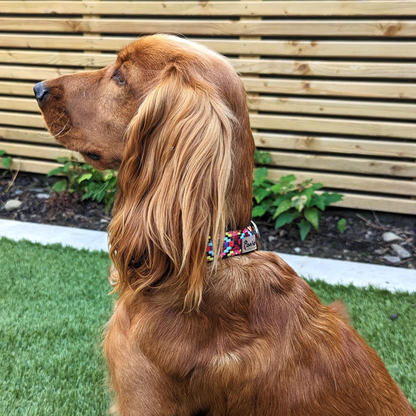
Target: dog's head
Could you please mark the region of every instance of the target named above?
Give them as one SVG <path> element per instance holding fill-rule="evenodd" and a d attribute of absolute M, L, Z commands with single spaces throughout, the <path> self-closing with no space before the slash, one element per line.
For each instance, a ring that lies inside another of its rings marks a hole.
<path fill-rule="evenodd" d="M 250 129 L 245 92 L 241 81 L 226 59 L 206 48 L 186 40 L 164 34 L 140 38 L 119 53 L 115 63 L 101 70 L 66 76 L 36 84 L 34 91 L 49 130 L 65 147 L 81 152 L 87 161 L 98 169 L 119 168 L 118 184 L 119 192 L 114 209 L 114 217 L 110 230 L 111 255 L 122 280 L 132 282 L 132 274 L 141 276 L 138 285 L 153 283 L 166 274 L 191 276 L 187 290 L 197 284 L 191 280 L 206 267 L 205 253 L 208 236 L 222 236 L 225 229 L 245 228 L 251 219 L 252 166 L 254 143 Z M 132 271 L 130 266 L 133 259 L 139 266 Z"/>

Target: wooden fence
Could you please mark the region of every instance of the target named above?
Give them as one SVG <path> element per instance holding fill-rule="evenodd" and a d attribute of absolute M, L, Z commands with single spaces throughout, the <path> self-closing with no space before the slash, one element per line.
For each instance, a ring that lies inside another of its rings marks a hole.
<path fill-rule="evenodd" d="M 0 147 L 14 157 L 14 167 L 24 171 L 45 173 L 56 166 L 55 158 L 68 154 L 45 130 L 32 91 L 35 82 L 87 69 L 102 67 L 113 62 L 116 51 L 137 36 L 158 32 L 181 33 L 227 56 L 241 76 L 247 91 L 252 125 L 257 146 L 271 151 L 273 167 L 269 169 L 272 179 L 292 172 L 300 179 L 312 179 L 346 195 L 340 206 L 412 214 L 416 214 L 416 1 L 379 1 L 375 0 L 339 1 L 312 0 L 304 1 L 130 1 L 75 1 L 0 1 Z"/>

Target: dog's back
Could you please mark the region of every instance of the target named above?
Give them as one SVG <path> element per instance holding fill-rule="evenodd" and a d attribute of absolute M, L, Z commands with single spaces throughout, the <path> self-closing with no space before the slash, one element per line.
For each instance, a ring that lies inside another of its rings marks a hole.
<path fill-rule="evenodd" d="M 142 408 L 145 397 L 150 409 L 153 405 L 164 403 L 163 411 L 136 414 L 235 416 L 245 415 L 342 416 L 402 416 L 416 414 L 374 351 L 365 344 L 339 313 L 339 308 L 325 307 L 304 280 L 300 279 L 284 261 L 273 253 L 257 252 L 228 262 L 223 270 L 209 277 L 200 310 L 186 313 L 165 304 L 166 296 L 161 289 L 135 299 L 123 296 L 110 326 L 107 338 L 107 357 L 118 357 L 112 365 L 118 365 L 112 372 L 118 374 L 126 400 Z M 144 394 L 148 387 L 149 395 Z"/>

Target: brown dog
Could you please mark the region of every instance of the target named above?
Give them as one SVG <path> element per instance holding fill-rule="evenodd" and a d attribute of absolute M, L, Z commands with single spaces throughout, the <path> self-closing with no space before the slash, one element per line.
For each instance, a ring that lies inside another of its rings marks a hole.
<path fill-rule="evenodd" d="M 252 204 L 252 164 L 254 148 L 243 85 L 234 71 L 224 58 L 201 46 L 172 36 L 158 35 L 141 38 L 120 52 L 114 64 L 98 71 L 67 76 L 37 84 L 34 91 L 49 129 L 64 146 L 82 153 L 91 164 L 100 169 L 118 168 L 118 194 L 109 231 L 111 257 L 116 271 L 113 276 L 119 299 L 107 331 L 105 349 L 116 399 L 114 411 L 120 415 L 233 416 L 406 416 L 416 414 L 376 354 L 345 321 L 338 305 L 324 306 L 307 284 L 277 254 L 257 252 L 207 263 L 206 249 L 209 236 L 224 236 L 224 230 L 241 230 L 250 223 Z M 222 239 L 214 240 L 214 253 L 221 253 Z"/>

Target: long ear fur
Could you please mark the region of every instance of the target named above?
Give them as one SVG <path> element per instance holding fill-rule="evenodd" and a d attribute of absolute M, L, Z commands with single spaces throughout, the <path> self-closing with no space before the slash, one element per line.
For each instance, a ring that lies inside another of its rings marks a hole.
<path fill-rule="evenodd" d="M 173 294 L 172 302 L 184 301 L 182 305 L 186 310 L 198 307 L 201 301 L 204 278 L 207 270 L 206 250 L 208 239 L 212 237 L 215 253 L 220 253 L 225 227 L 234 223 L 231 208 L 226 206 L 226 190 L 229 185 L 232 159 L 232 131 L 235 118 L 211 85 L 174 63 L 163 72 L 159 84 L 145 99 L 129 128 L 125 154 L 118 176 L 119 191 L 113 212 L 114 216 L 109 230 L 110 238 L 110 256 L 119 274 L 115 289 L 120 291 L 128 286 L 140 293 L 157 284 L 159 288 L 168 285 Z M 218 264 L 219 255 L 212 266 L 214 271 Z"/>

